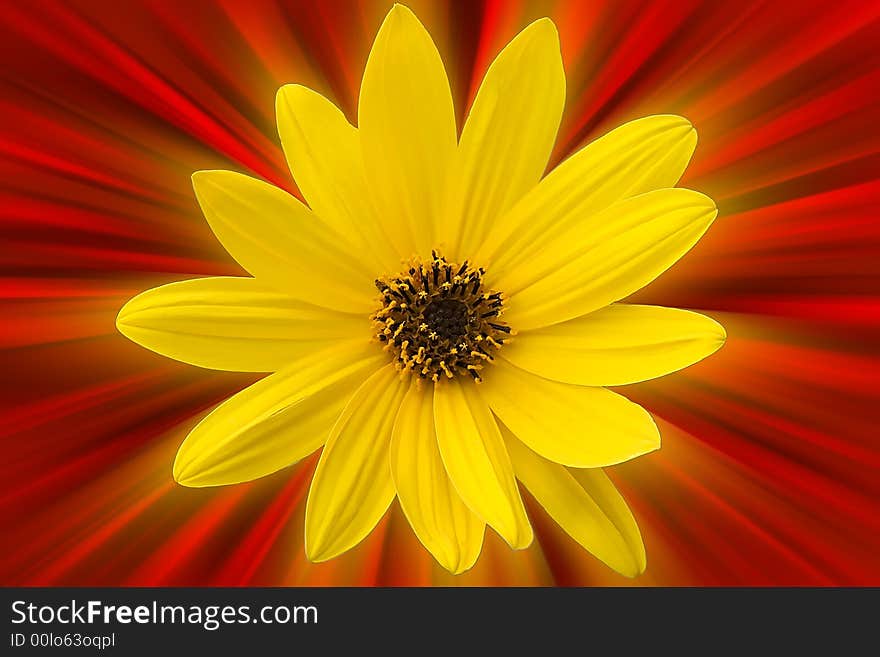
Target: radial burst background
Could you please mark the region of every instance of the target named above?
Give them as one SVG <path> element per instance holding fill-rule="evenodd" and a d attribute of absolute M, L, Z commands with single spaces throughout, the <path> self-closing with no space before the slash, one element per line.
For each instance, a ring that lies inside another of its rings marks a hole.
<path fill-rule="evenodd" d="M 436 41 L 449 71 L 460 122 L 488 64 L 505 43 L 533 19 L 550 15 L 559 27 L 569 95 L 553 163 L 603 132 L 636 117 L 656 113 L 682 113 L 699 129 L 700 145 L 682 184 L 713 196 L 721 216 L 697 247 L 662 278 L 635 296 L 638 301 L 698 309 L 725 323 L 728 345 L 715 356 L 679 374 L 621 390 L 656 416 L 665 441 L 660 451 L 608 471 L 631 503 L 646 541 L 649 570 L 633 582 L 615 574 L 579 548 L 527 497 L 537 536 L 532 548 L 514 554 L 490 531 L 480 561 L 470 573 L 454 578 L 436 566 L 414 538 L 396 504 L 373 534 L 350 554 L 320 566 L 307 563 L 303 548 L 304 501 L 316 458 L 251 484 L 202 491 L 177 487 L 170 475 L 176 448 L 196 421 L 221 400 L 255 380 L 255 376 L 205 371 L 164 359 L 129 342 L 115 331 L 114 315 L 127 298 L 146 288 L 182 278 L 243 273 L 214 239 L 191 193 L 190 174 L 197 169 L 227 168 L 254 174 L 297 193 L 283 160 L 274 125 L 274 93 L 282 83 L 301 82 L 331 97 L 355 120 L 360 75 L 389 2 L 83 2 L 3 2 L 0 6 L 0 354 L 2 361 L 0 512 L 3 550 L 0 583 L 44 585 L 544 585 L 880 585 L 880 220 L 880 3 L 857 0 L 782 2 L 411 2 Z"/>

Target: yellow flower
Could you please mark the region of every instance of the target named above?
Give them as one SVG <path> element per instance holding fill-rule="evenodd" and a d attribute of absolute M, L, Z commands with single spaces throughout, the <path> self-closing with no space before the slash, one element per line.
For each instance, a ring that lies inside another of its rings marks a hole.
<path fill-rule="evenodd" d="M 273 373 L 221 404 L 194 428 L 179 449 L 173 471 L 178 483 L 196 487 L 232 484 L 268 475 L 323 447 L 307 501 L 305 543 L 310 560 L 326 561 L 356 546 L 374 527 L 396 497 L 422 544 L 453 574 L 470 569 L 480 553 L 486 523 L 516 549 L 527 548 L 534 536 L 517 486 L 517 478 L 570 536 L 616 571 L 632 577 L 645 569 L 645 550 L 633 515 L 602 469 L 659 448 L 659 432 L 647 411 L 604 387 L 633 383 L 679 370 L 718 350 L 726 337 L 722 326 L 707 317 L 682 310 L 615 303 L 652 281 L 692 247 L 718 214 L 711 198 L 675 187 L 697 143 L 689 121 L 665 114 L 627 123 L 577 152 L 542 179 L 564 108 L 565 81 L 557 32 L 549 18 L 530 24 L 498 55 L 484 78 L 459 140 L 450 89 L 439 54 L 427 31 L 407 8 L 394 6 L 375 39 L 364 73 L 355 129 L 327 99 L 299 85 L 286 85 L 276 96 L 280 138 L 295 181 L 309 205 L 262 181 L 229 171 L 199 171 L 192 178 L 198 200 L 218 240 L 254 278 L 219 277 L 177 282 L 147 291 L 127 302 L 116 324 L 129 339 L 166 356 L 203 368 Z"/>

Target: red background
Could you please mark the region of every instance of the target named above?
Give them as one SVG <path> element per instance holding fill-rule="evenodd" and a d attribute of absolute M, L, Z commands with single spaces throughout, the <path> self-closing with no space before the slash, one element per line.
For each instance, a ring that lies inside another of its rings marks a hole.
<path fill-rule="evenodd" d="M 256 377 L 204 371 L 161 358 L 127 341 L 114 330 L 115 312 L 135 292 L 173 279 L 242 272 L 215 241 L 194 200 L 188 177 L 196 169 L 228 168 L 258 175 L 295 192 L 280 151 L 273 118 L 274 92 L 282 83 L 301 82 L 331 97 L 354 120 L 361 71 L 388 2 L 3 2 L 0 6 L 0 398 L 0 527 L 3 547 L 0 584 L 232 584 L 283 585 L 512 584 L 813 585 L 880 584 L 880 447 L 876 419 L 880 396 L 880 180 L 880 3 L 863 1 L 775 2 L 411 2 L 445 58 L 461 119 L 487 65 L 502 46 L 529 21 L 549 14 L 560 30 L 569 96 L 554 161 L 623 121 L 653 113 L 680 113 L 696 124 L 701 142 L 682 184 L 712 195 L 721 216 L 700 244 L 667 274 L 636 296 L 639 301 L 699 309 L 725 323 L 730 340 L 720 353 L 682 373 L 622 390 L 654 413 L 663 434 L 662 450 L 609 471 L 633 506 L 647 545 L 649 570 L 634 582 L 615 575 L 579 548 L 527 499 L 538 536 L 532 549 L 514 554 L 492 534 L 474 571 L 455 579 L 436 567 L 412 535 L 396 505 L 362 546 L 329 564 L 309 565 L 302 548 L 303 506 L 315 459 L 245 486 L 193 491 L 173 484 L 170 467 L 179 441 L 209 408 Z"/>

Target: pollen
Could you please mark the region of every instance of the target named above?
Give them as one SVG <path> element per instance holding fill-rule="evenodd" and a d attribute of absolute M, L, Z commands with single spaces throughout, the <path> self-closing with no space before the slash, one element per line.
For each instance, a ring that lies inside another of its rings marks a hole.
<path fill-rule="evenodd" d="M 435 382 L 444 377 L 467 376 L 478 382 L 482 380 L 480 371 L 495 359 L 495 354 L 510 337 L 512 331 L 500 318 L 503 311 L 502 293 L 485 289 L 483 285 L 484 269 L 472 267 L 467 260 L 460 264 L 448 261 L 433 251 L 430 262 L 413 261 L 407 271 L 396 276 L 379 278 L 374 282 L 381 295 L 381 306 L 372 316 L 377 338 L 394 357 L 399 369 Z"/>

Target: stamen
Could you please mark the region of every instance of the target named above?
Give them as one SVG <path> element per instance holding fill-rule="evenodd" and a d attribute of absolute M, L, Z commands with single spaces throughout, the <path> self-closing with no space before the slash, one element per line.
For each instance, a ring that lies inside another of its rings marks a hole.
<path fill-rule="evenodd" d="M 467 373 L 476 381 L 481 381 L 480 369 L 495 359 L 490 351 L 501 348 L 512 329 L 498 319 L 503 310 L 502 294 L 498 292 L 484 290 L 482 280 L 486 270 L 471 267 L 468 262 L 452 263 L 433 251 L 430 263 L 413 262 L 401 276 L 376 279 L 375 284 L 381 295 L 381 307 L 372 315 L 378 339 L 394 357 L 398 369 L 435 382 L 442 377 L 450 378 Z"/>

